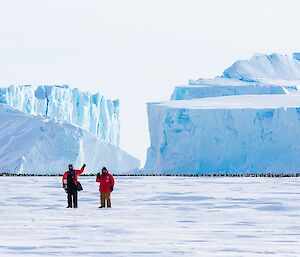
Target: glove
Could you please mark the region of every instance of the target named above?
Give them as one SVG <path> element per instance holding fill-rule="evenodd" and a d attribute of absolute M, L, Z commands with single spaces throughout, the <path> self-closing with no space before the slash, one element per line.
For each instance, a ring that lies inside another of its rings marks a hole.
<path fill-rule="evenodd" d="M 113 186 L 111 186 L 110 189 L 111 192 L 113 192 Z"/>
<path fill-rule="evenodd" d="M 66 193 L 67 193 L 67 185 L 64 185 L 63 187 Z"/>
<path fill-rule="evenodd" d="M 82 168 L 85 168 L 86 166 L 86 164 L 83 164 Z"/>
<path fill-rule="evenodd" d="M 100 178 L 101 174 L 100 176 L 100 173 L 97 173 L 97 178 Z"/>

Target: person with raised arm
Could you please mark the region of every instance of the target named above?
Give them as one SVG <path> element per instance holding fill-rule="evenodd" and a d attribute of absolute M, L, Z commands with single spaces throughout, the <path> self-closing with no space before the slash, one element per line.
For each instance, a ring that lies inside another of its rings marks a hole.
<path fill-rule="evenodd" d="M 68 195 L 67 200 L 68 198 L 68 204 L 67 208 L 78 208 L 78 191 L 82 190 L 81 184 L 78 181 L 78 176 L 83 173 L 86 166 L 84 163 L 82 167 L 80 170 L 74 170 L 73 165 L 69 163 L 68 170 L 64 174 L 62 178 L 63 187 Z"/>

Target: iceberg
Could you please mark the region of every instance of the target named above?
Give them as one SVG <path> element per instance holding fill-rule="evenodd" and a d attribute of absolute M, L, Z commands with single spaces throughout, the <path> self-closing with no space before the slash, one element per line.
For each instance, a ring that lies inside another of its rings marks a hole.
<path fill-rule="evenodd" d="M 102 140 L 117 146 L 119 146 L 120 136 L 119 104 L 119 100 L 107 100 L 100 93 L 92 94 L 89 92 L 83 92 L 76 88 L 72 90 L 68 85 L 58 86 L 42 86 L 34 87 L 30 85 L 23 86 L 12 86 L 5 88 L 0 88 L 0 103 L 6 104 L 16 109 L 29 114 L 46 116 L 72 124 L 88 131 L 93 135 Z"/>
<path fill-rule="evenodd" d="M 34 115 L 19 111 L 5 104 L 0 104 L 0 172 L 20 174 L 62 174 L 67 168 L 67 164 L 72 163 L 76 167 L 80 167 L 83 163 L 87 163 L 87 173 L 95 173 L 101 171 L 101 167 L 106 166 L 111 172 L 126 173 L 132 170 L 139 168 L 139 160 L 128 154 L 115 145 L 105 141 L 97 137 L 88 131 L 74 125 L 45 116 Z M 38 100 L 31 106 L 38 106 Z M 32 92 L 29 87 L 29 92 Z"/>
<path fill-rule="evenodd" d="M 256 55 L 249 60 L 236 61 L 232 66 L 225 70 L 222 76 L 211 79 L 190 80 L 188 85 L 175 87 L 170 101 L 151 103 L 147 105 L 150 140 L 151 144 L 147 153 L 147 159 L 144 170 L 153 173 L 173 174 L 242 173 L 291 173 L 300 171 L 299 151 L 300 147 L 299 135 L 300 127 L 300 63 L 298 59 L 299 55 L 295 54 L 291 57 L 278 54 L 270 55 Z"/>

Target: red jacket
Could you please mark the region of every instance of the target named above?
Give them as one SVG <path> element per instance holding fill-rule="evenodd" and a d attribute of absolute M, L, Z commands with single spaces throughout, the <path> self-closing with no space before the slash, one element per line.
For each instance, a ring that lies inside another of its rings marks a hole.
<path fill-rule="evenodd" d="M 98 178 L 96 178 L 96 182 L 98 182 L 100 183 L 99 188 L 99 192 L 111 192 L 111 187 L 115 186 L 114 185 L 114 179 L 112 175 L 108 173 L 107 174 L 103 174 Z"/>
<path fill-rule="evenodd" d="M 74 170 L 75 172 L 75 178 L 73 180 L 74 184 L 77 185 L 78 175 L 82 174 L 84 172 L 84 168 L 83 167 L 79 170 Z M 69 173 L 69 171 L 66 171 L 63 176 L 62 179 L 63 186 L 65 186 L 67 183 L 67 177 Z"/>

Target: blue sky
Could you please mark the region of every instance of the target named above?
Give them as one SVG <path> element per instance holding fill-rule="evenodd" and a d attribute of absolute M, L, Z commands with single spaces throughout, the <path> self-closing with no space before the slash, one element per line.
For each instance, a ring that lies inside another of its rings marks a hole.
<path fill-rule="evenodd" d="M 144 161 L 149 141 L 146 108 L 146 102 L 169 99 L 174 86 L 186 83 L 190 79 L 220 75 L 222 71 L 237 59 L 250 57 L 255 53 L 266 53 L 279 52 L 285 54 L 300 51 L 299 20 L 300 1 L 292 0 L 254 0 L 250 1 L 232 0 L 209 0 L 205 1 L 197 0 L 113 0 L 109 1 L 95 0 L 76 1 L 60 0 L 45 1 L 41 0 L 0 0 L 0 86 L 27 84 L 65 84 L 94 92 L 99 91 L 109 98 L 119 98 L 121 102 L 121 119 L 122 125 L 121 146 L 130 153 Z"/>

